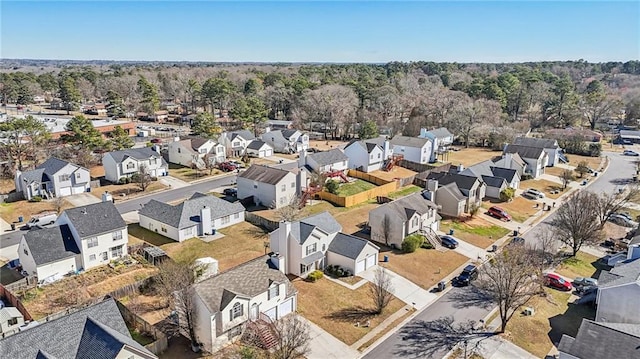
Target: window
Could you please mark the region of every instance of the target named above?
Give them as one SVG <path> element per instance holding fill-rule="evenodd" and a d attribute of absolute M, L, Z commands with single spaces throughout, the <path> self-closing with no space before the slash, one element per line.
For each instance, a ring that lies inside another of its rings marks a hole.
<path fill-rule="evenodd" d="M 122 231 L 117 231 L 112 233 L 112 238 L 114 241 L 121 240 L 122 240 L 123 236 L 122 235 Z"/>
<path fill-rule="evenodd" d="M 279 201 L 280 204 L 283 205 L 286 203 L 286 199 L 285 197 L 281 197 Z"/>
<path fill-rule="evenodd" d="M 225 216 L 221 218 L 221 224 L 226 224 L 230 223 L 230 216 Z"/>
<path fill-rule="evenodd" d="M 128 163 L 127 162 L 126 169 L 131 169 L 135 168 L 135 164 L 132 162 Z"/>
<path fill-rule="evenodd" d="M 24 254 L 28 256 L 29 254 L 27 249 L 25 247 L 23 250 Z"/>
<path fill-rule="evenodd" d="M 184 230 L 184 235 L 188 236 L 193 235 L 193 228 L 195 227 L 190 227 L 185 229 Z"/>
<path fill-rule="evenodd" d="M 416 217 L 412 220 L 412 227 L 414 227 L 418 225 L 419 219 L 420 218 Z"/>
<path fill-rule="evenodd" d="M 292 182 L 290 187 L 293 188 L 295 188 L 296 185 L 295 182 Z"/>
<path fill-rule="evenodd" d="M 181 148 L 178 147 L 177 152 L 180 153 L 181 153 Z"/>
<path fill-rule="evenodd" d="M 88 248 L 92 248 L 98 246 L 98 238 L 96 237 L 92 237 L 87 240 L 87 246 Z"/>
<path fill-rule="evenodd" d="M 313 244 L 307 246 L 306 249 L 306 254 L 307 256 L 311 254 L 316 252 L 317 250 L 317 243 L 313 243 Z"/>
<path fill-rule="evenodd" d="M 95 261 L 96 260 L 96 256 L 95 254 L 91 254 L 89 257 L 90 262 L 91 261 Z"/>
<path fill-rule="evenodd" d="M 77 172 L 76 174 L 75 172 L 75 177 L 76 179 L 80 179 L 81 177 L 81 173 Z"/>
<path fill-rule="evenodd" d="M 157 163 L 157 158 L 152 158 L 149 160 L 150 164 L 151 165 L 156 165 Z"/>
<path fill-rule="evenodd" d="M 279 285 L 276 284 L 274 287 L 269 288 L 268 295 L 268 299 L 271 300 L 271 299 L 279 296 Z"/>
<path fill-rule="evenodd" d="M 302 275 L 306 273 L 310 269 L 310 265 L 308 266 L 304 264 L 301 264 L 300 267 L 300 274 Z"/>
<path fill-rule="evenodd" d="M 223 154 L 224 153 L 224 149 L 223 147 L 219 147 L 217 150 L 218 155 L 219 154 Z"/>
<path fill-rule="evenodd" d="M 161 231 L 165 233 L 167 233 L 167 231 L 166 227 L 162 226 L 161 227 Z"/>
<path fill-rule="evenodd" d="M 259 188 L 258 187 L 257 184 L 254 184 L 253 187 L 255 189 Z"/>
<path fill-rule="evenodd" d="M 121 245 L 122 246 L 113 247 L 109 250 L 111 250 L 111 257 L 113 258 L 117 258 L 122 256 L 123 254 L 123 246 Z"/>
<path fill-rule="evenodd" d="M 61 174 L 63 175 L 59 175 L 59 180 L 62 181 L 68 181 L 70 178 L 69 174 Z"/>
<path fill-rule="evenodd" d="M 102 252 L 101 255 L 103 261 L 107 261 L 108 259 L 108 253 L 106 252 Z"/>
<path fill-rule="evenodd" d="M 286 184 L 282 184 L 284 185 L 281 185 L 281 191 L 284 191 L 282 192 L 286 191 Z"/>
<path fill-rule="evenodd" d="M 17 318 L 12 318 L 14 317 L 10 318 L 7 322 L 9 326 L 17 325 L 18 323 L 18 322 Z"/>
<path fill-rule="evenodd" d="M 377 156 L 378 158 L 379 160 L 381 158 L 381 154 L 379 152 Z"/>
<path fill-rule="evenodd" d="M 342 165 L 345 166 L 346 166 L 346 160 L 344 161 L 342 161 Z"/>
<path fill-rule="evenodd" d="M 239 141 L 235 141 L 234 143 L 233 141 L 233 147 L 238 147 L 240 146 L 240 142 Z"/>
<path fill-rule="evenodd" d="M 323 244 L 322 247 L 322 251 L 325 252 L 326 250 L 326 244 Z"/>
<path fill-rule="evenodd" d="M 237 302 L 238 303 L 235 303 L 230 311 L 230 319 L 232 320 L 243 315 L 243 306 L 242 304 Z"/>
<path fill-rule="evenodd" d="M 240 213 L 235 213 L 234 215 L 234 219 L 239 219 L 240 215 Z"/>
<path fill-rule="evenodd" d="M 199 153 L 203 154 L 207 153 L 207 149 L 205 148 L 201 148 L 200 150 L 199 148 Z"/>

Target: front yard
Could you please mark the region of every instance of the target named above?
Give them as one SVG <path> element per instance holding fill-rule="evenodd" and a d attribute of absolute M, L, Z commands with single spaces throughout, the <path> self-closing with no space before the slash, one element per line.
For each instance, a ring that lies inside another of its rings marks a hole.
<path fill-rule="evenodd" d="M 558 182 L 555 182 L 543 179 L 532 179 L 530 180 L 522 181 L 520 185 L 521 190 L 525 190 L 531 188 L 536 189 L 545 194 L 546 198 L 552 199 L 556 199 L 563 195 L 565 191 L 562 191 L 562 184 Z M 558 193 L 552 193 L 552 191 L 558 191 Z"/>
<path fill-rule="evenodd" d="M 521 196 L 515 198 L 510 202 L 502 202 L 496 201 L 495 203 L 490 200 L 483 201 L 482 208 L 487 209 L 494 205 L 502 208 L 508 212 L 512 217 L 514 221 L 522 223 L 531 217 L 539 211 L 543 207 L 535 208 L 535 202 L 527 199 Z"/>
<path fill-rule="evenodd" d="M 167 187 L 159 181 L 151 181 L 143 193 L 138 183 L 120 184 L 112 184 L 93 189 L 90 193 L 100 199 L 105 190 L 112 194 L 113 198 L 117 201 L 130 199 L 134 197 L 145 195 L 155 191 L 166 189 Z"/>
<path fill-rule="evenodd" d="M 391 315 L 406 305 L 395 297 L 380 315 L 375 315 L 371 313 L 374 306 L 369 290 L 370 284 L 363 285 L 355 291 L 323 278 L 313 284 L 298 278 L 292 281 L 298 292 L 297 298 L 298 302 L 297 307 L 298 313 L 314 323 L 348 345 L 353 344 Z M 366 321 L 370 321 L 370 327 L 365 327 Z M 357 328 L 356 323 L 361 323 Z"/>
<path fill-rule="evenodd" d="M 426 249 L 420 248 L 413 253 L 405 253 L 401 251 L 382 247 L 380 254 L 380 260 L 385 256 L 389 256 L 389 262 L 381 262 L 380 265 L 385 267 L 425 289 L 431 288 L 443 278 L 454 271 L 468 260 L 468 258 L 454 251 L 447 250 L 443 252 L 432 249 Z"/>
<path fill-rule="evenodd" d="M 347 183 L 341 184 L 337 190 L 336 195 L 343 197 L 354 195 L 368 190 L 376 187 L 376 185 L 372 183 L 359 179 L 356 179 L 355 181 Z"/>
<path fill-rule="evenodd" d="M 603 158 L 601 157 L 579 156 L 581 155 L 567 154 L 567 158 L 569 161 L 569 165 L 576 167 L 581 161 L 586 161 L 588 166 L 589 167 L 598 172 L 602 163 L 603 165 Z"/>
<path fill-rule="evenodd" d="M 565 259 L 561 265 L 556 270 L 557 273 L 571 279 L 575 279 L 575 277 L 593 277 L 601 268 L 598 262 L 599 257 L 583 252 L 578 252 L 576 256 Z"/>
<path fill-rule="evenodd" d="M 450 228 L 454 230 L 453 236 L 458 238 L 468 243 L 480 248 L 486 248 L 490 246 L 496 241 L 509 233 L 508 229 L 493 224 L 481 218 L 476 217 L 465 222 L 461 222 L 453 220 L 442 220 L 440 224 L 440 229 L 442 232 L 449 233 Z"/>
<path fill-rule="evenodd" d="M 210 177 L 222 173 L 219 169 L 214 169 L 211 171 L 208 169 L 197 171 L 191 168 L 173 164 L 169 164 L 169 175 L 184 181 L 189 182 L 199 179 Z"/>
<path fill-rule="evenodd" d="M 45 212 L 55 212 L 55 206 L 53 202 L 44 200 L 40 202 L 31 202 L 24 200 L 10 203 L 0 203 L 0 217 L 9 223 L 17 222 L 19 216 L 22 216 L 24 221 L 28 221 L 34 215 Z M 63 200 L 62 210 L 73 207 L 67 200 Z M 19 225 L 25 224 L 23 223 Z"/>

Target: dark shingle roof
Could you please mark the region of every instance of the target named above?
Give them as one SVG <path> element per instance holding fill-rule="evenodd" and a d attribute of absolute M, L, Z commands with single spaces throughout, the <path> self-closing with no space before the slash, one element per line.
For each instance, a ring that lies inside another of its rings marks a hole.
<path fill-rule="evenodd" d="M 393 145 L 404 146 L 409 147 L 420 148 L 424 147 L 426 143 L 431 141 L 427 138 L 423 138 L 403 136 L 396 136 L 389 142 Z"/>
<path fill-rule="evenodd" d="M 254 139 L 248 144 L 247 149 L 259 150 L 260 148 L 266 144 L 264 141 L 256 139 Z"/>
<path fill-rule="evenodd" d="M 290 282 L 285 274 L 279 270 L 272 264 L 269 256 L 262 256 L 257 258 L 202 281 L 194 285 L 195 291 L 212 313 L 216 313 L 225 308 L 225 304 L 228 304 L 232 298 L 236 296 L 249 297 L 254 297 L 268 290 L 272 283 L 286 284 L 287 297 L 297 293 L 294 287 Z"/>
<path fill-rule="evenodd" d="M 515 176 L 517 172 L 515 169 L 511 169 L 496 167 L 491 167 L 494 176 L 504 178 L 507 182 L 511 182 Z"/>
<path fill-rule="evenodd" d="M 407 220 L 416 212 L 423 214 L 427 213 L 431 209 L 436 209 L 437 205 L 433 202 L 423 197 L 422 193 L 415 193 L 385 204 L 371 211 L 387 211 L 391 210 L 403 221 Z"/>
<path fill-rule="evenodd" d="M 506 185 L 505 182 L 506 182 L 504 178 L 492 176 L 487 176 L 483 175 L 482 178 L 483 182 L 485 182 L 488 187 L 500 188 L 504 185 Z"/>
<path fill-rule="evenodd" d="M 510 144 L 505 147 L 505 153 L 517 153 L 523 158 L 538 159 L 544 152 L 544 148 L 537 147 L 533 147 L 511 144 Z"/>
<path fill-rule="evenodd" d="M 525 146 L 529 147 L 546 148 L 558 148 L 557 140 L 553 139 L 538 138 L 524 137 L 518 137 L 514 139 L 513 144 Z"/>
<path fill-rule="evenodd" d="M 378 249 L 378 247 L 372 244 L 366 240 L 361 238 L 339 232 L 334 238 L 331 242 L 328 248 L 328 251 L 338 254 L 351 259 L 356 259 L 367 245 L 371 245 Z"/>
<path fill-rule="evenodd" d="M 199 151 L 197 150 L 203 145 L 209 141 L 208 139 L 196 137 L 197 138 L 191 138 L 190 141 L 191 148 L 195 151 Z"/>
<path fill-rule="evenodd" d="M 231 140 L 234 140 L 236 136 L 240 136 L 243 140 L 250 141 L 256 138 L 255 137 L 250 131 L 246 130 L 236 130 L 238 131 L 234 131 L 227 133 L 227 137 Z"/>
<path fill-rule="evenodd" d="M 616 266 L 606 273 L 606 271 L 601 273 L 601 279 L 599 279 L 599 287 L 604 288 L 637 282 L 640 278 L 640 259 L 636 259 L 629 262 Z"/>
<path fill-rule="evenodd" d="M 444 172 L 432 172 L 427 175 L 427 179 L 433 179 L 438 180 L 438 185 L 446 185 L 452 183 L 456 183 L 457 186 L 462 189 L 469 190 L 475 185 L 478 180 L 477 177 L 459 174 L 448 173 Z"/>
<path fill-rule="evenodd" d="M 212 220 L 233 214 L 242 212 L 246 209 L 238 202 L 232 203 L 214 196 L 196 192 L 191 198 L 177 205 L 172 205 L 158 201 L 153 199 L 139 210 L 139 215 L 145 216 L 151 218 L 175 228 L 182 229 L 196 225 L 201 222 L 200 215 L 200 211 L 205 205 L 211 209 Z"/>
<path fill-rule="evenodd" d="M 291 229 L 290 236 L 294 238 L 300 244 L 304 244 L 316 227 L 323 232 L 330 234 L 338 233 L 342 230 L 341 226 L 329 212 L 325 211 L 298 221 L 291 223 Z M 278 228 L 274 232 L 279 230 Z"/>
<path fill-rule="evenodd" d="M 24 238 L 30 250 L 30 254 L 37 265 L 43 265 L 78 255 L 80 251 L 67 224 L 50 228 L 37 229 L 33 229 L 24 234 Z"/>
<path fill-rule="evenodd" d="M 381 147 L 374 143 L 369 142 L 354 140 L 350 141 L 345 147 L 345 149 L 353 145 L 360 146 L 365 149 L 367 153 L 371 153 L 376 147 Z"/>
<path fill-rule="evenodd" d="M 348 161 L 348 157 L 340 150 L 335 148 L 328 151 L 315 153 L 307 155 L 308 157 L 313 159 L 318 165 L 323 166 L 334 164 L 339 162 Z"/>
<path fill-rule="evenodd" d="M 21 174 L 22 180 L 28 184 L 34 182 L 38 183 L 47 181 L 47 179 L 42 177 L 47 175 L 45 175 L 45 170 L 43 169 L 34 169 L 34 170 L 23 172 Z"/>
<path fill-rule="evenodd" d="M 44 169 L 45 173 L 52 175 L 56 173 L 69 164 L 71 163 L 54 157 L 52 157 L 48 159 L 43 163 L 37 167 L 35 168 L 40 169 Z"/>
<path fill-rule="evenodd" d="M 44 358 L 53 359 L 74 359 L 78 358 L 89 359 L 115 359 L 114 348 L 126 345 L 145 355 L 144 358 L 156 358 L 153 354 L 132 339 L 125 323 L 114 300 L 109 299 L 81 310 L 12 335 L 0 341 L 0 353 L 2 358 L 22 359 Z"/>
<path fill-rule="evenodd" d="M 82 238 L 101 234 L 125 228 L 126 224 L 113 203 L 108 201 L 68 209 L 64 211 L 75 229 Z"/>
<path fill-rule="evenodd" d="M 129 157 L 133 158 L 137 160 L 146 160 L 152 157 L 159 158 L 163 158 L 160 154 L 149 147 L 145 147 L 141 148 L 134 148 L 110 152 L 106 154 L 109 155 L 113 158 L 116 163 L 121 163 L 124 159 Z"/>
<path fill-rule="evenodd" d="M 281 130 L 282 136 L 285 138 L 290 140 L 292 136 L 298 132 L 298 130 L 292 129 L 287 129 L 285 130 Z"/>
<path fill-rule="evenodd" d="M 255 181 L 269 184 L 274 185 L 278 184 L 285 176 L 291 172 L 284 170 L 276 168 L 266 166 L 262 165 L 252 165 L 245 171 L 238 175 L 239 178 L 244 178 Z"/>
<path fill-rule="evenodd" d="M 382 148 L 383 147 L 385 142 L 388 140 L 387 136 L 377 136 L 379 137 L 364 140 L 364 142 L 369 144 L 369 143 L 378 145 L 379 146 Z"/>
<path fill-rule="evenodd" d="M 584 359 L 619 358 L 636 358 L 640 357 L 640 325 L 636 324 L 606 323 L 591 321 L 593 320 L 583 319 L 578 332 L 574 339 L 564 334 L 558 347 L 559 351 L 577 358 Z"/>
<path fill-rule="evenodd" d="M 443 127 L 428 131 L 429 132 L 435 137 L 438 138 L 444 138 L 453 136 L 453 135 L 447 128 Z"/>

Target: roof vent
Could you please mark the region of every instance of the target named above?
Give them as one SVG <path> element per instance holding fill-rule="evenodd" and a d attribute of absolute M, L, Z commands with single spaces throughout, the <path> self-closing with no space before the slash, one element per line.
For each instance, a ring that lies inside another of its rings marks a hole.
<path fill-rule="evenodd" d="M 87 213 L 87 212 L 86 208 L 83 208 L 82 211 L 82 213 L 86 215 Z"/>

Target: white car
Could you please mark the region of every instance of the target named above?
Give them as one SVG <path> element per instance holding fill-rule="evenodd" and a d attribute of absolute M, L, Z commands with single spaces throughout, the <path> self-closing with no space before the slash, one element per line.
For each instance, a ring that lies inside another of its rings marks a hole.
<path fill-rule="evenodd" d="M 640 156 L 637 152 L 630 150 L 624 150 L 623 155 L 628 156 Z"/>
<path fill-rule="evenodd" d="M 541 199 L 545 198 L 545 194 L 538 190 L 533 188 L 529 188 L 522 194 L 526 197 L 535 199 L 539 198 Z"/>

